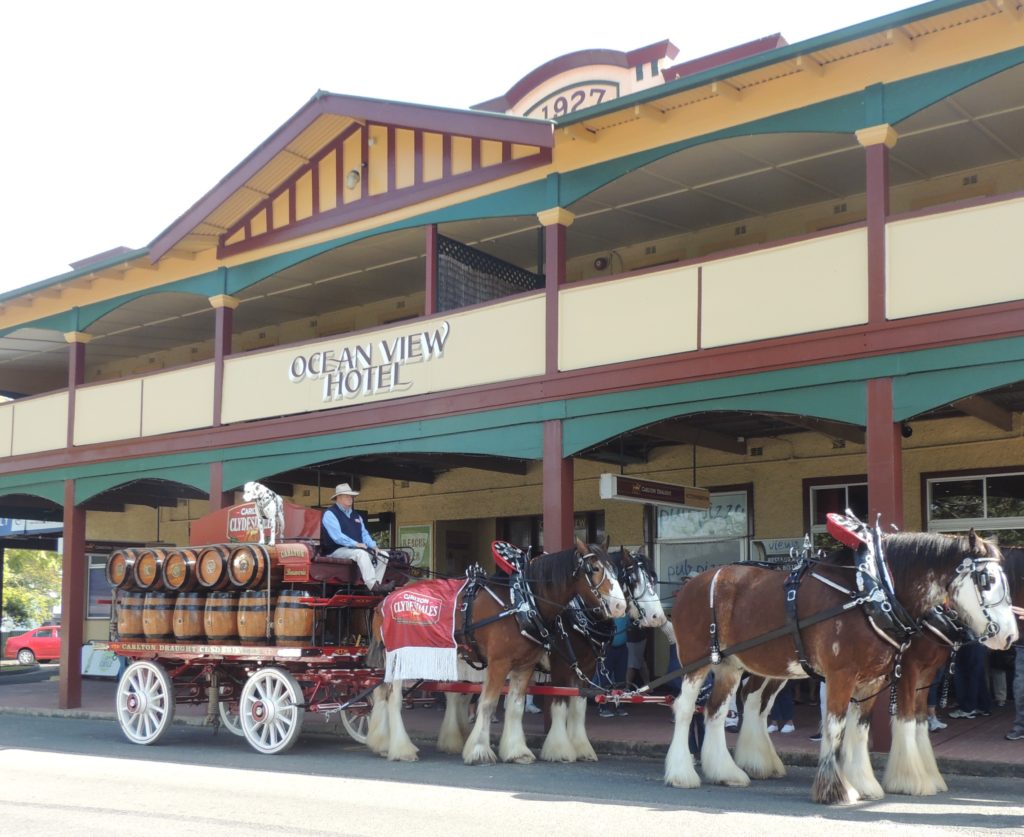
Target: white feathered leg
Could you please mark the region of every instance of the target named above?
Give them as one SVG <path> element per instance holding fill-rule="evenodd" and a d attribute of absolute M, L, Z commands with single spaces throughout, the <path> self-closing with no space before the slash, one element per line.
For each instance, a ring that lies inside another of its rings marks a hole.
<path fill-rule="evenodd" d="M 851 703 L 847 712 L 845 727 L 841 748 L 841 757 L 842 771 L 849 783 L 859 795 L 861 799 L 880 799 L 884 797 L 884 791 L 874 775 L 870 760 L 868 742 L 869 725 L 867 717 L 862 720 L 859 704 Z"/>
<path fill-rule="evenodd" d="M 505 704 L 505 719 L 499 744 L 499 756 L 503 761 L 521 764 L 529 764 L 535 761 L 536 757 L 527 745 L 523 725 L 526 691 L 532 679 L 533 673 L 532 667 L 521 671 L 510 672 L 508 691 Z"/>
<path fill-rule="evenodd" d="M 724 700 L 713 714 L 705 714 L 705 735 L 701 751 L 701 769 L 706 781 L 729 786 L 744 787 L 750 784 L 750 777 L 736 765 L 727 747 L 724 727 L 729 705 L 729 700 Z M 731 695 L 739 685 L 740 671 L 731 667 L 726 661 L 716 668 L 716 678 L 733 677 Z"/>
<path fill-rule="evenodd" d="M 587 698 L 576 697 L 568 699 L 568 732 L 570 741 L 576 754 L 577 761 L 598 761 L 598 757 L 587 735 L 586 726 Z"/>
<path fill-rule="evenodd" d="M 909 719 L 893 718 L 892 723 L 892 741 L 883 778 L 885 789 L 892 793 L 897 793 L 918 796 L 935 795 L 937 788 L 934 782 L 928 774 L 920 754 L 916 733 L 917 723 L 913 718 Z"/>
<path fill-rule="evenodd" d="M 468 765 L 494 763 L 498 760 L 490 744 L 490 735 L 491 719 L 496 709 L 500 690 L 500 685 L 493 689 L 494 694 L 490 693 L 489 688 L 492 669 L 488 668 L 485 672 L 483 686 L 477 708 L 476 720 L 463 748 L 462 753 L 464 762 Z M 497 675 L 500 679 L 499 684 L 504 681 L 504 673 Z"/>
<path fill-rule="evenodd" d="M 449 692 L 445 696 L 445 711 L 444 716 L 437 740 L 438 751 L 454 754 L 461 754 L 465 743 L 465 732 L 468 728 L 468 707 L 471 695 Z"/>
<path fill-rule="evenodd" d="M 667 785 L 682 788 L 698 788 L 701 783 L 694 766 L 693 758 L 689 750 L 688 739 L 690 724 L 694 713 L 697 696 L 706 671 L 695 672 L 683 678 L 681 690 L 673 705 L 674 728 L 671 743 L 666 756 L 664 780 Z"/>
<path fill-rule="evenodd" d="M 748 695 L 744 701 L 743 721 L 739 732 L 734 754 L 735 763 L 752 778 L 761 779 L 782 777 L 786 775 L 785 767 L 779 757 L 767 732 L 767 719 L 775 698 L 785 682 L 772 694 L 762 710 L 762 702 L 765 689 L 771 681 L 765 680 L 760 688 Z"/>
<path fill-rule="evenodd" d="M 927 719 L 916 722 L 916 733 L 918 749 L 925 775 L 930 778 L 935 788 L 935 793 L 943 793 L 948 791 L 948 787 L 938 768 L 929 732 Z"/>
<path fill-rule="evenodd" d="M 390 737 L 387 752 L 387 759 L 393 761 L 418 761 L 418 750 L 409 737 L 402 718 L 403 698 L 403 681 L 396 681 L 391 683 L 391 691 L 387 703 L 388 724 L 390 729 Z"/>
<path fill-rule="evenodd" d="M 576 761 L 577 755 L 569 737 L 568 726 L 569 709 L 567 699 L 558 697 L 552 700 L 550 704 L 551 724 L 543 745 L 540 756 L 543 761 L 570 763 Z"/>
<path fill-rule="evenodd" d="M 390 735 L 388 720 L 388 701 L 391 691 L 391 685 L 384 684 L 376 688 L 373 693 L 373 699 L 366 742 L 369 749 L 381 756 L 386 756 L 388 751 Z"/>

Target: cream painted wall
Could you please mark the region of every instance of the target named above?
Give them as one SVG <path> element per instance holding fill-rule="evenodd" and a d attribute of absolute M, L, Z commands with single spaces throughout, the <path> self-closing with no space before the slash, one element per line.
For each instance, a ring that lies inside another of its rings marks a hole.
<path fill-rule="evenodd" d="M 698 268 L 684 267 L 644 274 L 614 281 L 567 288 L 559 292 L 559 369 L 567 370 L 695 350 L 697 346 L 698 299 Z"/>
<path fill-rule="evenodd" d="M 865 229 L 859 229 L 710 262 L 703 266 L 701 343 L 703 347 L 719 346 L 863 323 L 867 321 L 867 246 Z"/>
<path fill-rule="evenodd" d="M 190 429 L 212 425 L 213 418 L 214 363 L 175 370 L 143 379 L 142 418 L 142 435 L 146 436 Z"/>
<path fill-rule="evenodd" d="M 67 391 L 15 402 L 14 409 L 11 454 L 16 455 L 66 447 L 67 441 L 68 397 Z"/>
<path fill-rule="evenodd" d="M 76 391 L 74 445 L 86 445 L 122 439 L 139 437 L 141 430 L 142 396 L 143 378 L 135 378 L 127 380 L 84 387 Z"/>
<path fill-rule="evenodd" d="M 228 422 L 325 409 L 532 376 L 542 373 L 544 368 L 544 295 L 533 295 L 466 311 L 438 317 L 425 323 L 411 323 L 367 334 L 342 335 L 339 339 L 227 359 L 225 366 L 223 421 Z M 336 401 L 324 401 L 324 380 L 305 380 L 294 384 L 289 378 L 289 367 L 296 356 L 309 357 L 317 352 L 331 351 L 339 358 L 344 349 L 369 346 L 374 366 L 385 362 L 381 345 L 409 335 L 432 334 L 446 322 L 451 325 L 442 355 L 429 360 L 412 361 L 400 367 L 399 380 L 407 388 L 388 391 L 386 378 L 383 390 L 370 396 L 362 393 Z M 504 335 L 515 335 L 517 351 L 504 353 L 480 351 L 480 347 L 493 345 Z M 259 398 L 252 398 L 253 387 L 259 385 Z"/>
<path fill-rule="evenodd" d="M 0 457 L 11 456 L 13 430 L 14 410 L 14 402 L 9 402 L 0 404 Z"/>
<path fill-rule="evenodd" d="M 887 226 L 887 316 L 892 319 L 1008 301 L 1024 298 L 1024 278 L 1019 241 L 1013 233 L 1024 225 L 1024 198 L 894 222 Z"/>

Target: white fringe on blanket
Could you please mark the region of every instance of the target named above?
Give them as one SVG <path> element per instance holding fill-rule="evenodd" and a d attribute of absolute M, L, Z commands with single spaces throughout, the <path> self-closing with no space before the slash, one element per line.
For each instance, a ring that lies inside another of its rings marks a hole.
<path fill-rule="evenodd" d="M 388 683 L 398 680 L 411 680 L 454 681 L 459 680 L 458 653 L 456 648 L 405 647 L 386 651 L 386 657 L 384 682 Z"/>

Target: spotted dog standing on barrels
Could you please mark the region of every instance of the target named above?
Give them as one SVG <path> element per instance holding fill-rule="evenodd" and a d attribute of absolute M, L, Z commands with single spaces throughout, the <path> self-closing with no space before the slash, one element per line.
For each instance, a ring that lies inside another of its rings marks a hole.
<path fill-rule="evenodd" d="M 284 519 L 284 504 L 282 498 L 272 490 L 258 482 L 248 482 L 244 484 L 243 497 L 244 502 L 255 502 L 257 522 L 259 533 L 259 544 L 267 543 L 274 545 L 279 535 L 283 537 L 285 524 Z M 268 528 L 270 532 L 269 539 L 265 539 L 265 532 Z"/>

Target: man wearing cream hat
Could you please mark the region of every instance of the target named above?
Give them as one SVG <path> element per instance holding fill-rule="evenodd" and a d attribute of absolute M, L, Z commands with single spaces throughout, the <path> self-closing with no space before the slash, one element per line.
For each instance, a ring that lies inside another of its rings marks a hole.
<path fill-rule="evenodd" d="M 388 553 L 377 549 L 377 545 L 367 530 L 361 516 L 353 510 L 354 498 L 360 492 L 352 490 L 348 483 L 337 485 L 332 498 L 333 504 L 323 513 L 320 533 L 321 553 L 325 558 L 348 558 L 354 560 L 359 567 L 364 583 L 371 591 L 381 585 L 387 566 Z"/>

